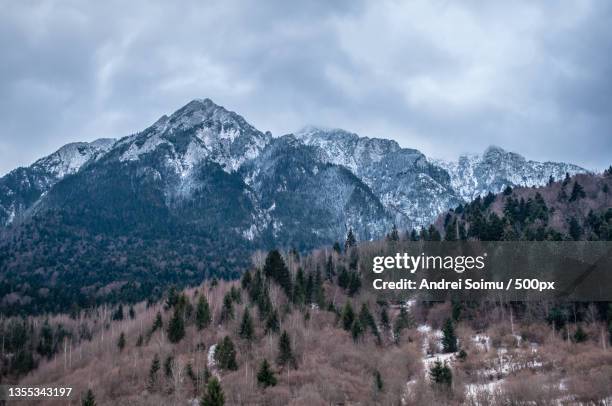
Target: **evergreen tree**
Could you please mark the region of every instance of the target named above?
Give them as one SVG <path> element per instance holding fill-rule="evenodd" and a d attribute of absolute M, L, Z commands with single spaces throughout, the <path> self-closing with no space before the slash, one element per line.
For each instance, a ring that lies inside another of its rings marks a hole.
<path fill-rule="evenodd" d="M 229 292 L 224 296 L 223 303 L 220 318 L 222 322 L 225 322 L 233 319 L 234 315 L 233 302 L 231 294 Z"/>
<path fill-rule="evenodd" d="M 332 248 L 337 254 L 341 254 L 341 247 L 339 242 L 337 241 L 333 244 L 333 248 Z"/>
<path fill-rule="evenodd" d="M 310 304 L 312 303 L 314 288 L 314 282 L 313 273 L 309 271 L 308 276 L 306 281 L 305 294 L 305 303 Z"/>
<path fill-rule="evenodd" d="M 323 281 L 322 277 L 321 272 L 318 267 L 316 269 L 313 284 L 313 295 L 312 300 L 317 304 L 319 308 L 323 308 L 325 301 L 325 294 L 323 285 Z"/>
<path fill-rule="evenodd" d="M 266 334 L 271 333 L 276 333 L 279 331 L 280 327 L 277 310 L 273 309 L 269 314 L 266 320 L 265 327 L 265 332 Z"/>
<path fill-rule="evenodd" d="M 235 347 L 232 341 L 229 336 L 225 336 L 223 340 L 217 345 L 215 352 L 215 358 L 219 367 L 219 368 L 229 370 L 237 370 L 238 368 L 236 357 L 236 352 Z"/>
<path fill-rule="evenodd" d="M 264 266 L 264 274 L 282 287 L 286 295 L 290 298 L 292 297 L 292 285 L 291 276 L 287 267 L 279 251 L 277 250 L 273 250 L 268 253 Z"/>
<path fill-rule="evenodd" d="M 349 285 L 350 281 L 350 276 L 347 270 L 342 266 L 339 273 L 338 278 L 338 286 L 339 286 L 344 289 L 347 289 Z"/>
<path fill-rule="evenodd" d="M 388 329 L 390 326 L 390 320 L 387 312 L 386 307 L 382 307 L 381 312 L 381 323 L 384 328 Z"/>
<path fill-rule="evenodd" d="M 241 280 L 241 286 L 243 290 L 248 291 L 250 287 L 252 282 L 252 278 L 251 273 L 248 269 L 243 275 L 242 279 Z"/>
<path fill-rule="evenodd" d="M 441 236 L 438 230 L 432 225 L 430 225 L 428 232 L 430 242 L 431 241 L 441 241 Z"/>
<path fill-rule="evenodd" d="M 271 368 L 270 365 L 266 359 L 264 359 L 261 364 L 258 372 L 257 377 L 258 385 L 264 388 L 271 386 L 275 386 L 277 384 L 277 380 L 274 373 Z"/>
<path fill-rule="evenodd" d="M 400 239 L 399 232 L 396 225 L 394 223 L 391 232 L 387 234 L 386 239 L 390 242 L 398 242 Z"/>
<path fill-rule="evenodd" d="M 375 370 L 373 375 L 374 379 L 374 386 L 377 392 L 382 392 L 384 388 L 384 384 L 383 382 L 381 373 L 377 370 Z"/>
<path fill-rule="evenodd" d="M 293 292 L 293 302 L 299 305 L 305 303 L 306 293 L 306 283 L 303 268 L 299 267 L 296 275 L 294 287 Z"/>
<path fill-rule="evenodd" d="M 135 317 L 135 310 L 133 306 L 134 305 L 130 305 L 129 310 L 129 316 L 131 320 L 132 318 L 132 321 Z"/>
<path fill-rule="evenodd" d="M 579 223 L 578 221 L 575 217 L 571 217 L 569 221 L 569 234 L 572 239 L 576 241 L 579 240 L 583 232 L 582 228 Z"/>
<path fill-rule="evenodd" d="M 347 251 L 351 248 L 355 246 L 357 242 L 354 234 L 352 228 L 350 228 L 347 234 L 347 236 L 345 242 L 345 251 Z"/>
<path fill-rule="evenodd" d="M 327 259 L 326 265 L 325 268 L 326 275 L 325 275 L 327 280 L 331 281 L 332 280 L 335 273 L 334 267 L 333 260 L 331 255 L 329 255 Z"/>
<path fill-rule="evenodd" d="M 353 296 L 357 293 L 361 287 L 361 279 L 358 272 L 354 271 L 350 273 L 349 281 L 347 290 L 348 295 L 352 297 Z"/>
<path fill-rule="evenodd" d="M 120 352 L 122 352 L 125 347 L 126 343 L 125 335 L 122 331 L 117 342 L 117 346 Z"/>
<path fill-rule="evenodd" d="M 121 304 L 120 303 L 118 307 L 115 311 L 112 316 L 112 320 L 116 321 L 120 321 L 124 319 L 124 314 L 123 305 Z"/>
<path fill-rule="evenodd" d="M 364 330 L 364 328 L 359 319 L 356 319 L 353 323 L 351 327 L 351 335 L 354 341 L 357 342 L 363 334 Z"/>
<path fill-rule="evenodd" d="M 445 228 L 445 232 L 444 239 L 446 241 L 456 241 L 457 239 L 457 224 L 456 219 L 450 222 L 449 222 Z"/>
<path fill-rule="evenodd" d="M 94 395 L 92 390 L 88 389 L 85 394 L 81 402 L 82 406 L 96 406 L 95 396 Z"/>
<path fill-rule="evenodd" d="M 168 334 L 168 338 L 171 343 L 178 343 L 184 338 L 185 334 L 185 330 L 184 321 L 181 313 L 179 308 L 177 307 L 174 312 L 173 316 L 169 322 L 167 334 Z"/>
<path fill-rule="evenodd" d="M 151 391 L 155 390 L 158 382 L 158 372 L 160 368 L 160 362 L 159 358 L 157 354 L 156 353 L 153 359 L 149 372 L 149 373 L 147 385 L 148 389 Z"/>
<path fill-rule="evenodd" d="M 457 352 L 457 339 L 452 321 L 449 317 L 446 321 L 442 331 L 443 333 L 442 343 L 443 345 L 443 351 L 446 353 Z"/>
<path fill-rule="evenodd" d="M 156 330 L 161 329 L 163 328 L 163 324 L 161 312 L 160 314 L 159 310 L 156 314 L 156 316 L 152 327 L 151 332 L 155 332 Z"/>
<path fill-rule="evenodd" d="M 576 201 L 582 198 L 586 197 L 586 195 L 584 191 L 584 188 L 577 182 L 579 181 L 575 181 L 572 190 L 569 201 L 571 202 Z"/>
<path fill-rule="evenodd" d="M 212 377 L 208 382 L 206 392 L 203 396 L 200 403 L 201 406 L 223 406 L 225 403 L 225 399 L 223 391 L 218 379 L 216 377 Z"/>
<path fill-rule="evenodd" d="M 577 328 L 577 329 L 574 334 L 574 340 L 576 343 L 580 343 L 585 342 L 588 338 L 588 337 L 587 333 L 583 330 L 581 326 L 579 325 Z"/>
<path fill-rule="evenodd" d="M 364 329 L 370 328 L 373 334 L 377 335 L 377 328 L 375 320 L 370 311 L 367 303 L 363 303 L 360 310 L 358 318 Z"/>
<path fill-rule="evenodd" d="M 297 363 L 292 350 L 290 338 L 287 332 L 283 331 L 279 339 L 279 354 L 277 358 L 277 364 L 280 366 L 290 366 L 297 369 Z"/>
<path fill-rule="evenodd" d="M 203 294 L 199 296 L 196 312 L 196 318 L 195 323 L 198 330 L 201 330 L 205 328 L 210 324 L 211 320 L 210 307 L 206 298 Z"/>
<path fill-rule="evenodd" d="M 179 295 L 177 290 L 175 286 L 171 286 L 168 291 L 168 292 L 165 304 L 165 309 L 168 310 L 172 308 L 177 304 L 179 299 Z"/>
<path fill-rule="evenodd" d="M 451 386 L 452 382 L 452 372 L 446 363 L 442 364 L 441 360 L 436 360 L 430 369 L 429 374 L 430 378 L 433 383 L 442 385 Z"/>
<path fill-rule="evenodd" d="M 164 372 L 164 376 L 167 378 L 171 378 L 173 374 L 174 361 L 174 357 L 172 355 L 168 355 L 165 359 L 163 366 Z"/>
<path fill-rule="evenodd" d="M 396 342 L 400 340 L 401 333 L 404 329 L 409 328 L 412 323 L 410 316 L 403 304 L 400 308 L 400 313 L 395 321 L 393 330 Z"/>
<path fill-rule="evenodd" d="M 54 341 L 53 332 L 48 320 L 45 320 L 40 332 L 39 343 L 37 347 L 37 352 L 42 356 L 49 358 L 52 356 L 55 351 L 55 346 Z"/>
<path fill-rule="evenodd" d="M 242 339 L 249 341 L 253 339 L 254 335 L 254 330 L 253 323 L 251 318 L 250 313 L 247 307 L 245 307 L 242 319 L 240 326 L 239 335 Z"/>
<path fill-rule="evenodd" d="M 268 286 L 264 286 L 258 298 L 257 303 L 260 320 L 266 320 L 273 308 L 273 306 L 269 294 Z"/>
<path fill-rule="evenodd" d="M 351 305 L 350 301 L 347 301 L 343 309 L 342 316 L 342 325 L 345 331 L 350 331 L 353 323 L 355 319 L 355 314 Z"/>
<path fill-rule="evenodd" d="M 503 190 L 503 194 L 506 196 L 508 196 L 512 194 L 512 190 L 513 191 L 511 186 L 505 186 L 507 187 Z"/>
<path fill-rule="evenodd" d="M 419 237 L 417 232 L 416 229 L 413 228 L 410 233 L 410 241 L 415 242 L 419 240 Z"/>

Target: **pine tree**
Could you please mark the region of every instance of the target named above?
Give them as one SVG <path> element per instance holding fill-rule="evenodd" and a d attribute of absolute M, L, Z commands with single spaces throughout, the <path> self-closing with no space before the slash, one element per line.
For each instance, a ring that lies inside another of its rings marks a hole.
<path fill-rule="evenodd" d="M 351 327 L 351 335 L 354 341 L 357 343 L 363 334 L 364 330 L 364 328 L 359 319 L 355 319 Z"/>
<path fill-rule="evenodd" d="M 437 384 L 449 386 L 452 384 L 452 372 L 446 363 L 442 364 L 441 360 L 436 360 L 432 366 L 429 371 L 429 376 L 432 382 Z"/>
<path fill-rule="evenodd" d="M 120 321 L 124 319 L 124 314 L 123 305 L 121 304 L 120 303 L 118 307 L 116 310 L 113 314 L 112 316 L 112 320 L 116 321 Z"/>
<path fill-rule="evenodd" d="M 96 406 L 95 396 L 94 395 L 92 390 L 88 389 L 84 397 L 81 402 L 82 406 Z"/>
<path fill-rule="evenodd" d="M 277 384 L 277 380 L 274 373 L 271 368 L 270 365 L 266 359 L 264 359 L 261 364 L 258 372 L 257 377 L 258 385 L 264 388 L 271 386 L 275 386 Z"/>
<path fill-rule="evenodd" d="M 167 298 L 164 306 L 166 310 L 168 310 L 172 308 L 178 303 L 179 297 L 177 290 L 175 286 L 171 286 L 168 291 Z"/>
<path fill-rule="evenodd" d="M 350 331 L 353 323 L 355 319 L 355 314 L 351 305 L 350 301 L 347 301 L 343 309 L 342 316 L 342 325 L 345 331 Z"/>
<path fill-rule="evenodd" d="M 157 385 L 158 379 L 158 372 L 160 368 L 160 362 L 159 358 L 157 354 L 156 353 L 153 359 L 149 372 L 149 373 L 147 385 L 148 389 L 151 391 L 155 390 Z"/>
<path fill-rule="evenodd" d="M 337 254 L 341 254 L 341 247 L 339 242 L 337 240 L 336 242 L 334 242 L 332 250 L 333 249 Z"/>
<path fill-rule="evenodd" d="M 271 333 L 276 333 L 280 330 L 280 325 L 277 312 L 274 308 L 269 314 L 266 320 L 265 327 L 265 332 L 266 334 Z"/>
<path fill-rule="evenodd" d="M 200 295 L 197 306 L 196 311 L 196 318 L 195 322 L 198 330 L 201 330 L 205 328 L 209 325 L 211 321 L 211 317 L 209 303 L 204 295 Z"/>
<path fill-rule="evenodd" d="M 229 336 L 225 336 L 223 340 L 219 343 L 217 345 L 215 352 L 215 358 L 219 367 L 219 368 L 229 370 L 237 370 L 238 368 L 236 357 L 236 352 L 235 347 L 232 341 Z"/>
<path fill-rule="evenodd" d="M 172 355 L 168 355 L 165 359 L 163 366 L 164 374 L 165 378 L 171 378 L 173 374 L 174 361 L 174 357 Z"/>
<path fill-rule="evenodd" d="M 180 309 L 177 306 L 169 323 L 167 332 L 168 338 L 171 343 L 178 343 L 184 338 L 185 334 L 185 327 L 183 318 Z"/>
<path fill-rule="evenodd" d="M 584 191 L 584 188 L 577 182 L 579 181 L 575 181 L 572 190 L 569 201 L 571 202 L 576 201 L 582 198 L 586 197 L 586 195 Z"/>
<path fill-rule="evenodd" d="M 350 274 L 349 279 L 347 291 L 348 295 L 352 297 L 353 296 L 357 293 L 361 287 L 361 279 L 358 272 L 353 270 Z"/>
<path fill-rule="evenodd" d="M 338 286 L 339 286 L 344 289 L 347 289 L 349 285 L 350 281 L 350 276 L 347 270 L 342 266 L 339 273 L 338 278 Z"/>
<path fill-rule="evenodd" d="M 387 329 L 390 327 L 390 320 L 387 312 L 386 307 L 382 307 L 381 312 L 381 318 L 380 316 L 382 326 Z"/>
<path fill-rule="evenodd" d="M 372 333 L 376 335 L 378 332 L 375 320 L 370 311 L 367 303 L 363 303 L 361 308 L 359 314 L 358 318 L 364 329 L 369 328 L 371 329 Z"/>
<path fill-rule="evenodd" d="M 352 228 L 350 228 L 347 234 L 347 236 L 345 242 L 345 251 L 347 251 L 351 248 L 355 246 L 357 242 L 354 234 Z"/>
<path fill-rule="evenodd" d="M 446 321 L 442 331 L 443 333 L 442 343 L 443 345 L 443 351 L 446 353 L 457 352 L 457 338 L 454 329 L 453 322 L 449 317 Z"/>
<path fill-rule="evenodd" d="M 222 322 L 225 322 L 233 319 L 234 315 L 233 302 L 231 294 L 229 292 L 224 296 L 223 303 L 220 318 Z"/>
<path fill-rule="evenodd" d="M 252 320 L 250 315 L 249 308 L 245 307 L 243 315 L 240 326 L 239 333 L 240 338 L 249 341 L 253 339 L 254 333 L 254 329 Z"/>
<path fill-rule="evenodd" d="M 377 392 L 382 392 L 384 388 L 384 384 L 382 378 L 382 376 L 378 370 L 375 370 L 373 375 L 374 377 L 374 386 Z"/>
<path fill-rule="evenodd" d="M 163 324 L 162 317 L 161 313 L 158 311 L 155 318 L 154 322 L 152 326 L 151 333 L 155 332 L 156 330 L 161 329 L 163 328 Z"/>
<path fill-rule="evenodd" d="M 218 379 L 216 377 L 212 377 L 208 382 L 206 392 L 203 396 L 200 403 L 201 406 L 222 406 L 225 404 L 225 400 L 223 391 Z"/>
<path fill-rule="evenodd" d="M 574 334 L 574 340 L 576 343 L 580 343 L 585 342 L 588 338 L 588 337 L 587 333 L 583 330 L 581 326 L 579 325 L 577 328 L 576 332 Z"/>
<path fill-rule="evenodd" d="M 248 291 L 250 287 L 252 282 L 252 278 L 251 273 L 249 270 L 245 270 L 247 271 L 243 274 L 243 276 L 241 280 L 241 286 L 243 290 Z"/>
<path fill-rule="evenodd" d="M 326 279 L 330 281 L 332 280 L 335 273 L 334 267 L 333 260 L 331 255 L 329 255 L 327 259 L 326 265 L 325 268 L 325 275 Z"/>
<path fill-rule="evenodd" d="M 264 266 L 264 274 L 280 285 L 283 289 L 286 295 L 290 298 L 292 297 L 292 285 L 291 276 L 287 267 L 279 251 L 277 250 L 271 250 L 267 256 Z"/>
<path fill-rule="evenodd" d="M 387 241 L 392 242 L 398 242 L 400 239 L 399 232 L 396 225 L 394 223 L 391 231 L 386 237 Z"/>
<path fill-rule="evenodd" d="M 297 369 L 297 364 L 291 347 L 291 343 L 290 338 L 287 332 L 283 331 L 279 339 L 279 354 L 277 358 L 277 364 L 280 366 L 290 366 Z"/>
<path fill-rule="evenodd" d="M 306 293 L 306 283 L 303 268 L 299 267 L 296 275 L 294 287 L 293 292 L 293 302 L 299 305 L 305 303 Z"/>
<path fill-rule="evenodd" d="M 325 304 L 325 293 L 323 285 L 323 280 L 321 272 L 317 266 L 314 277 L 313 288 L 313 301 L 317 304 L 319 308 L 323 308 Z"/>
<path fill-rule="evenodd" d="M 37 347 L 37 352 L 42 356 L 49 358 L 52 356 L 55 351 L 53 332 L 48 320 L 45 320 L 40 332 L 39 343 Z"/>
<path fill-rule="evenodd" d="M 430 241 L 441 241 L 441 236 L 438 230 L 432 225 L 431 224 L 428 230 L 429 238 Z"/>
<path fill-rule="evenodd" d="M 117 342 L 117 346 L 120 352 L 122 352 L 125 347 L 126 343 L 125 335 L 122 331 Z"/>
<path fill-rule="evenodd" d="M 410 238 L 409 236 L 410 241 L 415 242 L 419 240 L 419 237 L 417 231 L 413 228 L 410 233 Z"/>
<path fill-rule="evenodd" d="M 579 240 L 583 232 L 582 228 L 579 223 L 578 221 L 575 217 L 571 217 L 569 221 L 569 234 L 572 239 L 576 241 Z"/>

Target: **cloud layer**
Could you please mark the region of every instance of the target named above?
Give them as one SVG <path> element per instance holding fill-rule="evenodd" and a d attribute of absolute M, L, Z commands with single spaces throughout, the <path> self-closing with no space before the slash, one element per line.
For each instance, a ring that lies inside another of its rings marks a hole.
<path fill-rule="evenodd" d="M 612 163 L 612 28 L 612 2 L 584 0 L 570 3 L 521 1 L 507 2 L 446 1 L 304 2 L 228 0 L 171 2 L 119 1 L 91 2 L 54 1 L 40 2 L 0 2 L 0 174 L 55 150 L 67 142 L 105 137 L 120 137 L 139 130 L 192 99 L 208 97 L 243 116 L 260 129 L 280 135 L 310 124 L 343 128 L 368 136 L 394 138 L 404 146 L 416 148 L 433 157 L 454 158 L 462 152 L 479 152 L 492 143 L 534 159 L 566 161 L 600 169 Z"/>

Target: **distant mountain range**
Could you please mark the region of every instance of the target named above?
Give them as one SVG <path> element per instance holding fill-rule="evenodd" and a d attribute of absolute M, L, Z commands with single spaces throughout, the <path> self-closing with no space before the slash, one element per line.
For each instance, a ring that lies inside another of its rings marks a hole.
<path fill-rule="evenodd" d="M 557 179 L 587 170 L 568 163 L 534 162 L 497 147 L 490 147 L 480 156 L 462 156 L 456 163 L 430 159 L 416 149 L 402 148 L 393 140 L 364 137 L 339 129 L 306 128 L 293 134 L 276 137 L 258 130 L 239 115 L 213 103 L 210 99 L 192 101 L 169 116 L 164 116 L 142 132 L 118 140 L 103 139 L 88 143 L 69 144 L 26 168 L 18 168 L 0 179 L 0 225 L 5 226 L 32 221 L 50 212 L 72 213 L 77 223 L 104 224 L 105 229 L 119 232 L 122 227 L 145 228 L 160 221 L 182 226 L 227 232 L 256 246 L 275 245 L 309 248 L 341 239 L 349 228 L 353 228 L 361 240 L 380 237 L 394 224 L 403 229 L 430 224 L 439 213 L 489 192 L 497 193 L 507 186 L 538 186 L 546 184 L 551 176 Z"/>

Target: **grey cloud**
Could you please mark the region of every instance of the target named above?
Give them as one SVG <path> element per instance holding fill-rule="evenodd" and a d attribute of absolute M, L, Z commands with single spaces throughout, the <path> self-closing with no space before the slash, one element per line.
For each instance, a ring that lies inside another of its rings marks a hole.
<path fill-rule="evenodd" d="M 612 16 L 612 6 L 602 0 L 560 5 L 556 2 L 460 2 L 434 1 L 329 2 L 237 1 L 143 2 L 7 2 L 0 4 L 0 123 L 0 174 L 30 162 L 67 142 L 125 135 L 141 129 L 196 97 L 208 97 L 243 115 L 257 127 L 280 135 L 310 124 L 344 128 L 366 135 L 392 138 L 435 157 L 452 158 L 463 152 L 479 152 L 493 143 L 535 159 L 566 161 L 597 169 L 609 165 L 612 148 L 612 81 L 612 30 L 607 26 Z"/>

